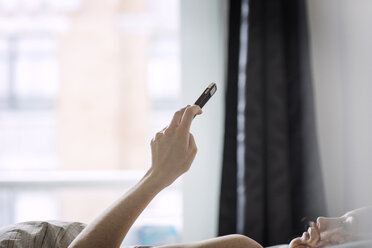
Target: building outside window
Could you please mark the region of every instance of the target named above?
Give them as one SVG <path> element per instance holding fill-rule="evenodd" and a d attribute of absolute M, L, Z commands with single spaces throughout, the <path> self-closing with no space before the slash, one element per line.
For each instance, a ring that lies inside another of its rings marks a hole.
<path fill-rule="evenodd" d="M 88 223 L 113 201 L 122 194 L 140 178 L 151 163 L 149 142 L 155 132 L 167 125 L 175 110 L 180 107 L 179 0 L 114 0 L 72 0 L 64 1 L 52 0 L 12 1 L 0 0 L 0 211 L 0 226 L 22 221 L 56 219 Z M 180 187 L 177 183 L 156 198 L 141 216 L 124 242 L 126 244 L 159 244 L 179 241 L 182 228 L 182 196 Z"/>

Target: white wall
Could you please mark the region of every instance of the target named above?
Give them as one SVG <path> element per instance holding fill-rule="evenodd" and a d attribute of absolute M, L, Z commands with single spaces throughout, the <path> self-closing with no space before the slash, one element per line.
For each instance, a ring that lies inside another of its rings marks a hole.
<path fill-rule="evenodd" d="M 181 22 L 182 80 L 183 104 L 193 104 L 209 83 L 216 82 L 218 89 L 216 93 L 203 109 L 203 115 L 195 118 L 191 131 L 195 137 L 198 148 L 198 153 L 191 169 L 184 177 L 184 224 L 183 241 L 194 241 L 213 237 L 217 234 L 220 176 L 222 161 L 224 116 L 224 95 L 225 46 L 224 42 L 225 36 L 226 0 L 181 0 Z"/>
<path fill-rule="evenodd" d="M 324 177 L 326 181 L 326 195 L 330 215 L 338 215 L 347 210 L 364 205 L 372 204 L 372 158 L 371 154 L 372 148 L 372 58 L 372 1 L 366 0 L 308 0 L 308 9 L 310 20 L 312 61 L 315 89 L 318 132 L 320 143 Z"/>

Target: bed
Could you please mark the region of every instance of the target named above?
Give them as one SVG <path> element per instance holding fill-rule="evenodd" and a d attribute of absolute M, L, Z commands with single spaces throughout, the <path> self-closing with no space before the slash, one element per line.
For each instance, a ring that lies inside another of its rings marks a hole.
<path fill-rule="evenodd" d="M 86 225 L 82 223 L 76 222 L 48 221 L 35 221 L 31 222 L 27 222 L 19 223 L 1 228 L 0 229 L 0 248 L 15 248 L 32 247 L 43 248 L 58 247 L 63 248 L 67 247 L 78 234 L 84 229 Z M 363 241 L 356 241 L 341 245 L 331 246 L 333 248 L 372 248 L 372 240 L 365 240 Z M 288 248 L 288 245 L 277 245 L 275 246 L 265 247 L 267 248 Z M 147 246 L 135 246 L 131 248 L 143 248 Z"/>

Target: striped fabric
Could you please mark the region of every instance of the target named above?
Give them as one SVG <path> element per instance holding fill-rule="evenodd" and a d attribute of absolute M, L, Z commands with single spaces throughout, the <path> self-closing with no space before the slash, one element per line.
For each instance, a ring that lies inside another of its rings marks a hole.
<path fill-rule="evenodd" d="M 39 222 L 34 221 L 30 222 L 25 222 L 12 225 L 4 227 L 0 229 L 0 248 L 14 248 L 33 247 L 42 248 L 59 247 L 63 248 L 67 247 L 80 232 L 84 229 L 86 225 L 82 223 L 74 222 L 65 222 L 57 221 Z"/>
<path fill-rule="evenodd" d="M 74 222 L 50 221 L 47 222 L 34 221 L 28 222 L 19 223 L 1 228 L 0 229 L 0 248 L 55 248 L 66 248 L 85 227 L 86 225 L 82 223 Z M 131 248 L 142 248 L 149 247 L 151 246 L 135 246 Z"/>

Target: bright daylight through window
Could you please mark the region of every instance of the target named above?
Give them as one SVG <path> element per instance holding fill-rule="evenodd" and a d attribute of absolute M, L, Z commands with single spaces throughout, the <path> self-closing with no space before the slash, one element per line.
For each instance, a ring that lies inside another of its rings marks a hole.
<path fill-rule="evenodd" d="M 22 221 L 55 219 L 69 221 L 89 222 L 141 177 L 151 161 L 149 143 L 153 135 L 167 125 L 175 109 L 179 109 L 180 83 L 179 20 L 179 0 L 114 0 L 0 0 L 0 226 Z M 176 184 L 157 197 L 141 216 L 124 242 L 126 244 L 153 244 L 179 241 L 182 227 L 182 198 L 180 186 Z"/>

